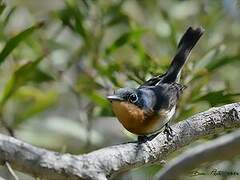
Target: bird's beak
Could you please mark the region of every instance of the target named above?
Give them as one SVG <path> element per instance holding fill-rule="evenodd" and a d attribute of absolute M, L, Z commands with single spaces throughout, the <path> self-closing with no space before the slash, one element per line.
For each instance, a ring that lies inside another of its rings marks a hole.
<path fill-rule="evenodd" d="M 109 95 L 111 96 L 107 96 L 107 99 L 110 101 L 123 101 L 123 98 L 120 97 L 115 95 Z"/>

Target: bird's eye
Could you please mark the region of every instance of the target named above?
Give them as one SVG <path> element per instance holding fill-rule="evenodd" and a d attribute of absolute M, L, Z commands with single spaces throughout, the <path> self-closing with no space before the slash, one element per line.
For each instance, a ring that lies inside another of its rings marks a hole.
<path fill-rule="evenodd" d="M 129 101 L 133 103 L 137 102 L 138 100 L 138 98 L 136 94 L 134 93 L 129 96 Z"/>

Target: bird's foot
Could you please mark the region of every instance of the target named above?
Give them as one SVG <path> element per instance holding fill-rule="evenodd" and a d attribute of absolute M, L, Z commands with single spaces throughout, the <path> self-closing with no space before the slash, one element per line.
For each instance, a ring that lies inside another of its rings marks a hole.
<path fill-rule="evenodd" d="M 138 141 L 139 143 L 143 143 L 149 141 L 150 141 L 156 137 L 159 133 L 159 132 L 156 133 L 148 135 L 142 135 L 138 136 Z"/>
<path fill-rule="evenodd" d="M 139 143 L 143 143 L 147 141 L 148 141 L 148 137 L 145 135 L 141 135 L 139 136 L 138 137 L 138 141 Z"/>
<path fill-rule="evenodd" d="M 173 137 L 174 136 L 173 131 L 169 124 L 167 123 L 165 126 L 165 128 L 163 132 L 164 132 L 165 135 L 166 133 L 167 140 L 170 141 Z"/>

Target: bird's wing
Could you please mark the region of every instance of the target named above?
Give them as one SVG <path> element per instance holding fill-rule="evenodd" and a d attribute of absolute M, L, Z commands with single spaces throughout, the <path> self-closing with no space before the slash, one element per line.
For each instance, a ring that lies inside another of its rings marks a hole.
<path fill-rule="evenodd" d="M 154 86 L 158 84 L 160 81 L 161 83 L 162 77 L 164 77 L 165 74 L 161 74 L 163 75 L 160 75 L 153 77 L 150 79 L 144 82 L 140 87 L 147 86 Z"/>
<path fill-rule="evenodd" d="M 171 108 L 176 105 L 178 100 L 183 92 L 183 90 L 187 87 L 183 85 L 178 83 L 171 83 L 168 88 L 167 94 L 169 98 L 169 107 Z"/>
<path fill-rule="evenodd" d="M 178 83 L 166 83 L 162 84 L 162 83 L 154 87 L 154 90 L 157 98 L 156 105 L 155 103 L 154 109 L 158 111 L 158 110 L 162 109 L 169 110 L 173 108 L 177 103 L 178 100 L 183 92 L 183 90 L 187 87 Z"/>

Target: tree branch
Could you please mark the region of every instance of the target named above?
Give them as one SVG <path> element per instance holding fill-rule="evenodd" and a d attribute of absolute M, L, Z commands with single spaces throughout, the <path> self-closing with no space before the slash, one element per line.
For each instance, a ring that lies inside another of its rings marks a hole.
<path fill-rule="evenodd" d="M 175 180 L 180 179 L 180 176 L 184 174 L 206 162 L 213 162 L 219 160 L 227 160 L 232 158 L 240 154 L 240 130 L 237 131 L 218 138 L 215 140 L 205 143 L 202 144 L 190 149 L 181 155 L 170 162 L 163 171 L 159 173 L 156 177 L 156 179 L 161 180 Z"/>
<path fill-rule="evenodd" d="M 209 110 L 195 115 L 187 119 L 172 126 L 172 130 L 176 133 L 171 141 L 167 141 L 166 134 L 160 133 L 152 139 L 142 143 L 132 142 L 104 148 L 90 153 L 77 156 L 75 155 L 57 153 L 33 146 L 11 137 L 0 135 L 0 161 L 3 165 L 5 161 L 9 162 L 14 169 L 33 175 L 33 176 L 51 179 L 94 179 L 104 180 L 115 175 L 120 172 L 132 168 L 150 164 L 157 163 L 166 158 L 169 153 L 173 152 L 197 139 L 229 129 L 240 127 L 240 102 L 231 104 L 216 108 L 212 108 Z"/>

